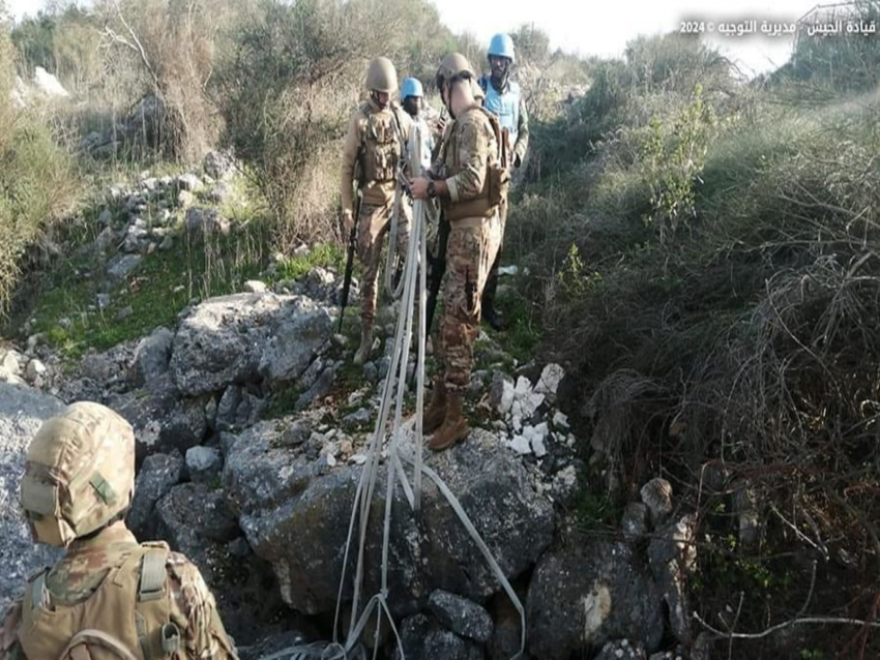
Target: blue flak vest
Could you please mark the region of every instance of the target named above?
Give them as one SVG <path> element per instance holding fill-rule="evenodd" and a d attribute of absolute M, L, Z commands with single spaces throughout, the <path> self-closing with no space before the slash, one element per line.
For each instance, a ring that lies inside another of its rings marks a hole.
<path fill-rule="evenodd" d="M 480 84 L 486 94 L 486 98 L 483 106 L 497 116 L 502 129 L 508 129 L 511 145 L 515 144 L 518 133 L 519 113 L 521 94 L 519 84 L 509 79 L 504 93 L 499 93 L 492 84 L 489 76 L 485 76 L 480 79 Z"/>

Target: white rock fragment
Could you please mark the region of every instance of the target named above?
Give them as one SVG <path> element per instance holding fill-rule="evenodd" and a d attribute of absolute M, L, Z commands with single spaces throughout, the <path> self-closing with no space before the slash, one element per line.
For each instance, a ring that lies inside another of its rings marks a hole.
<path fill-rule="evenodd" d="M 523 435 L 528 438 L 532 450 L 536 457 L 541 458 L 547 455 L 546 441 L 549 435 L 549 429 L 547 423 L 542 423 L 535 426 L 529 426 L 524 429 Z"/>
<path fill-rule="evenodd" d="M 564 369 L 558 364 L 551 363 L 545 366 L 543 370 L 540 378 L 535 388 L 536 392 L 547 395 L 548 394 L 555 396 L 557 392 L 559 384 L 565 375 Z"/>
<path fill-rule="evenodd" d="M 515 390 L 513 385 L 510 381 L 504 380 L 502 387 L 502 392 L 501 399 L 498 406 L 498 413 L 505 417 L 510 412 L 514 402 L 515 394 Z"/>
<path fill-rule="evenodd" d="M 526 378 L 521 376 L 518 380 L 515 388 L 514 399 L 511 410 L 515 425 L 516 427 L 516 418 L 523 420 L 530 418 L 545 400 L 545 395 L 532 390 L 530 382 Z"/>
<path fill-rule="evenodd" d="M 531 443 L 530 443 L 529 439 L 522 435 L 516 435 L 510 440 L 505 442 L 505 446 L 513 450 L 521 455 L 527 455 L 532 453 Z"/>
<path fill-rule="evenodd" d="M 562 429 L 566 430 L 570 428 L 570 424 L 567 416 L 560 411 L 556 411 L 552 419 L 553 424 L 555 429 Z"/>
<path fill-rule="evenodd" d="M 349 462 L 356 465 L 361 466 L 365 464 L 367 460 L 366 456 L 362 454 L 355 454 L 350 457 Z"/>

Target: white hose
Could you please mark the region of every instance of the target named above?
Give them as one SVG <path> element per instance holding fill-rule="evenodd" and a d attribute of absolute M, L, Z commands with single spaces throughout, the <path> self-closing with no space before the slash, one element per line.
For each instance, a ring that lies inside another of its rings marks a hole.
<path fill-rule="evenodd" d="M 404 274 L 400 283 L 403 298 L 391 355 L 391 366 L 385 381 L 378 416 L 354 499 L 344 555 L 334 623 L 333 644 L 325 648 L 321 656 L 322 660 L 351 660 L 353 652 L 363 652 L 358 642 L 370 617 L 376 612 L 378 632 L 384 611 L 396 639 L 402 660 L 406 660 L 400 637 L 387 603 L 391 518 L 395 486 L 398 476 L 410 507 L 417 516 L 421 505 L 422 475 L 428 476 L 437 486 L 485 558 L 491 570 L 520 614 L 522 629 L 520 652 L 511 660 L 519 660 L 525 652 L 526 638 L 525 611 L 514 590 L 458 500 L 436 472 L 424 465 L 422 460 L 423 444 L 422 440 L 424 399 L 427 289 L 426 268 L 418 266 L 426 264 L 427 223 L 430 205 L 416 199 Z M 363 585 L 367 531 L 369 526 L 370 506 L 377 485 L 380 456 L 386 437 L 386 425 L 390 419 L 392 395 L 396 395 L 387 466 L 380 593 L 373 595 L 367 602 L 363 612 L 359 613 Z M 412 337 L 413 315 L 417 287 L 419 304 L 419 326 L 417 352 L 417 391 L 414 453 L 412 457 L 401 455 L 399 443 L 402 435 L 404 394 Z M 345 644 L 341 646 L 338 636 L 343 596 L 355 526 L 358 530 L 358 550 L 349 628 Z M 407 145 L 409 163 L 420 163 L 421 126 L 414 125 Z M 413 486 L 410 486 L 401 458 L 414 467 Z M 397 228 L 392 218 L 392 232 Z"/>

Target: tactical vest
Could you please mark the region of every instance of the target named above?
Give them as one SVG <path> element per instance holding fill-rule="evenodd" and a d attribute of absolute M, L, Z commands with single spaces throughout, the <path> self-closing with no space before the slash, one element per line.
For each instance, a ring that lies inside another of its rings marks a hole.
<path fill-rule="evenodd" d="M 446 201 L 444 207 L 447 217 L 451 221 L 467 218 L 492 217 L 502 200 L 506 198 L 510 180 L 509 159 L 498 118 L 484 107 L 475 104 L 465 112 L 479 112 L 488 119 L 494 138 L 494 144 L 490 143 L 492 149 L 486 163 L 487 170 L 482 191 L 477 197 L 454 203 Z M 461 124 L 457 121 L 443 143 L 442 156 L 446 171 L 445 177 L 454 177 L 462 171 L 466 164 L 461 158 L 461 151 L 459 145 Z"/>
<path fill-rule="evenodd" d="M 397 114 L 398 109 L 390 106 L 382 111 L 376 111 L 368 101 L 361 105 L 360 109 L 366 120 L 361 126 L 361 140 L 360 167 L 361 174 L 360 183 L 362 187 L 374 182 L 382 183 L 395 181 L 398 166 L 402 153 L 402 140 L 400 118 Z"/>
<path fill-rule="evenodd" d="M 157 660 L 161 658 L 188 658 L 181 636 L 181 630 L 186 630 L 187 621 L 172 621 L 171 593 L 167 583 L 166 562 L 170 551 L 165 543 L 134 545 L 131 552 L 122 555 L 93 594 L 83 602 L 72 605 L 54 603 L 45 585 L 48 569 L 30 580 L 24 597 L 19 642 L 26 656 L 33 660 Z"/>
<path fill-rule="evenodd" d="M 514 81 L 508 80 L 507 88 L 503 93 L 499 93 L 493 86 L 489 77 L 484 77 L 482 86 L 486 95 L 484 106 L 498 117 L 501 127 L 508 130 L 512 144 L 516 143 L 519 121 L 521 94 L 519 85 Z"/>

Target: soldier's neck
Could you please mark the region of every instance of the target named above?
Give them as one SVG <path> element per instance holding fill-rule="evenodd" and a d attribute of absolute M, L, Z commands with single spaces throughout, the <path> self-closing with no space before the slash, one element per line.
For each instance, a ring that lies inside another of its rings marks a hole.
<path fill-rule="evenodd" d="M 106 527 L 96 534 L 86 539 L 77 539 L 68 547 L 68 553 L 86 550 L 96 546 L 102 546 L 110 543 L 125 542 L 137 542 L 137 540 L 127 527 L 124 521 L 120 520 Z"/>

